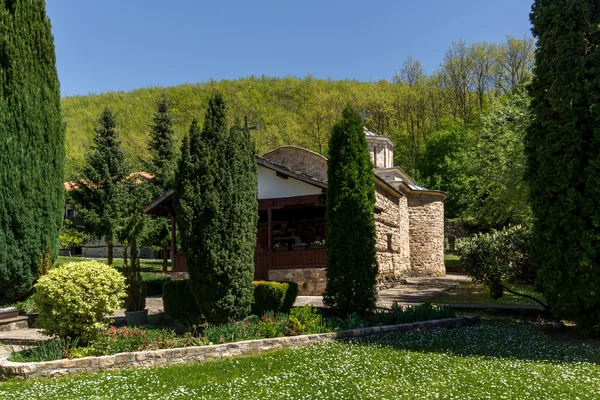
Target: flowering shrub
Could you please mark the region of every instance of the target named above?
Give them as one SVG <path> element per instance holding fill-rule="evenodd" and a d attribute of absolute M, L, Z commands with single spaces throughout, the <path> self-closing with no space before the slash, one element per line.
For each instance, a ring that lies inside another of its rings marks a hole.
<path fill-rule="evenodd" d="M 95 337 L 100 329 L 106 326 L 107 321 L 106 316 L 114 314 L 120 307 L 125 296 L 125 284 L 123 276 L 110 266 L 94 261 L 86 261 L 66 264 L 51 270 L 47 275 L 41 277 L 35 287 L 36 291 L 34 299 L 40 314 L 37 320 L 37 324 L 46 335 L 64 338 L 80 338 L 82 342 L 87 342 Z"/>

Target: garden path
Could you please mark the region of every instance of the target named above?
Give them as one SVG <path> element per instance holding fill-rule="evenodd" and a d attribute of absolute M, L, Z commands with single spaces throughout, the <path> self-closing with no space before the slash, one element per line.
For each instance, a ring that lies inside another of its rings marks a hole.
<path fill-rule="evenodd" d="M 443 277 L 409 277 L 405 278 L 406 282 L 393 288 L 380 290 L 378 296 L 377 306 L 383 308 L 389 308 L 395 302 L 404 305 L 412 305 L 421 303 L 446 291 L 457 286 L 462 282 L 468 281 L 467 275 L 459 273 L 448 273 Z M 323 303 L 321 296 L 298 296 L 294 306 L 311 305 L 322 307 Z"/>

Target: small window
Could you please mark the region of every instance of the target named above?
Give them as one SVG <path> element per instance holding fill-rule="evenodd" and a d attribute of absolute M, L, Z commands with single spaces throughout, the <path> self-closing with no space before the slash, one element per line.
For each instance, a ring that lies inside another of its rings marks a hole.
<path fill-rule="evenodd" d="M 387 236 L 387 249 L 388 251 L 392 251 L 392 234 L 388 233 Z"/>

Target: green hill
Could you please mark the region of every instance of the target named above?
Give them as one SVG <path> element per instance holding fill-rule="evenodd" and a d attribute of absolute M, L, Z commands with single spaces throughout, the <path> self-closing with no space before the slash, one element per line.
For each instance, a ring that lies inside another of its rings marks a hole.
<path fill-rule="evenodd" d="M 164 90 L 171 101 L 177 135 L 180 140 L 194 117 L 202 121 L 210 93 L 217 91 L 222 92 L 227 100 L 232 120 L 242 124 L 244 116 L 248 116 L 252 125 L 260 124 L 260 130 L 252 132 L 259 154 L 278 146 L 290 144 L 302 146 L 326 155 L 331 126 L 338 118 L 345 104 L 349 103 L 358 109 L 364 108 L 372 115 L 366 119 L 368 128 L 378 133 L 390 135 L 401 142 L 406 131 L 403 111 L 407 106 L 414 89 L 405 84 L 398 84 L 382 81 L 375 83 L 317 80 L 310 77 L 303 79 L 289 77 L 285 78 L 250 77 L 237 80 L 182 85 L 165 88 L 145 88 L 127 92 L 112 92 L 96 95 L 67 97 L 62 99 L 63 113 L 67 128 L 67 177 L 82 163 L 85 151 L 91 143 L 97 119 L 104 107 L 108 106 L 115 112 L 123 146 L 132 162 L 137 165 L 148 156 L 147 140 L 156 100 Z M 399 158 L 407 157 L 400 150 Z"/>

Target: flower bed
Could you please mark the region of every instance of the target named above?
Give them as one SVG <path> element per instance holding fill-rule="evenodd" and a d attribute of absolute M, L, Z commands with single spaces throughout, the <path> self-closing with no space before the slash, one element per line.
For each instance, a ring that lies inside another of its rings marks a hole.
<path fill-rule="evenodd" d="M 21 363 L 6 361 L 0 362 L 0 376 L 26 378 L 56 376 L 79 373 L 93 373 L 112 370 L 156 366 L 204 361 L 259 353 L 284 348 L 297 347 L 367 336 L 384 334 L 394 332 L 405 332 L 441 328 L 454 328 L 473 325 L 479 322 L 479 317 L 459 317 L 397 325 L 372 327 L 347 330 L 335 332 L 243 341 L 216 345 L 183 347 L 179 348 L 119 353 L 115 355 L 96 357 L 86 357 L 78 359 L 66 359 L 53 361 Z"/>
<path fill-rule="evenodd" d="M 394 304 L 392 309 L 371 314 L 367 320 L 353 314 L 344 319 L 324 316 L 315 306 L 294 307 L 289 313 L 275 313 L 271 311 L 265 312 L 261 318 L 252 315 L 243 320 L 219 325 L 210 325 L 202 327 L 193 326 L 191 330 L 178 337 L 172 329 L 146 329 L 142 327 L 111 327 L 102 331 L 84 344 L 78 340 L 60 338 L 42 342 L 36 347 L 18 352 L 13 351 L 7 360 L 17 362 L 37 362 L 58 360 L 64 358 L 79 358 L 89 356 L 105 356 L 125 352 L 220 344 L 248 340 L 333 332 L 344 330 L 389 325 L 455 317 L 453 309 L 439 307 L 427 303 L 405 308 Z"/>

